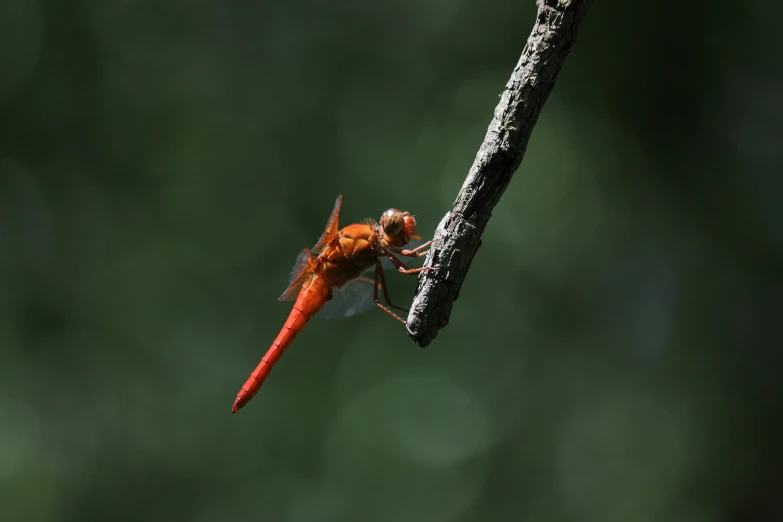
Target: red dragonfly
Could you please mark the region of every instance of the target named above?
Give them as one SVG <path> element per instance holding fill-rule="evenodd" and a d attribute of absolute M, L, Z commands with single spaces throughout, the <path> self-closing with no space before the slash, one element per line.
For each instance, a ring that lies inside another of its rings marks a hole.
<path fill-rule="evenodd" d="M 416 220 L 408 213 L 392 208 L 383 212 L 379 224 L 372 221 L 354 224 L 338 229 L 338 219 L 343 195 L 339 195 L 322 236 L 312 250 L 305 249 L 299 256 L 288 287 L 280 297 L 280 301 L 295 300 L 295 304 L 284 326 L 256 368 L 239 391 L 232 409 L 234 414 L 252 399 L 284 352 L 291 344 L 298 333 L 302 331 L 308 321 L 322 309 L 337 291 L 343 294 L 356 293 L 357 282 L 363 282 L 366 292 L 370 292 L 366 282 L 373 282 L 373 304 L 404 324 L 404 320 L 387 307 L 408 311 L 393 305 L 389 297 L 381 259 L 387 258 L 401 274 L 412 274 L 435 269 L 427 267 L 408 269 L 394 254 L 413 258 L 424 256 L 432 240 L 410 250 L 402 249 L 413 239 L 421 239 L 415 234 Z M 373 281 L 363 277 L 362 272 L 375 266 Z M 379 302 L 379 288 L 383 291 L 385 301 L 388 307 Z"/>

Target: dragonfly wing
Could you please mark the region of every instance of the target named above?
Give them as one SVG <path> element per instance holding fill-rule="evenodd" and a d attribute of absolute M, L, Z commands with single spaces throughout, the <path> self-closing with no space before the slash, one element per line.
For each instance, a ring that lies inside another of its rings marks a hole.
<path fill-rule="evenodd" d="M 342 202 L 342 194 L 339 194 L 336 200 L 324 232 L 312 251 L 306 249 L 301 252 L 297 259 L 291 274 L 288 287 L 280 297 L 279 301 L 287 301 L 296 299 L 303 285 L 310 280 L 317 265 L 317 255 L 337 237 L 339 214 Z"/>
<path fill-rule="evenodd" d="M 317 255 L 337 237 L 338 229 L 339 213 L 341 208 L 342 200 L 342 194 L 339 194 L 335 202 L 333 209 L 326 226 L 324 232 L 312 250 L 315 255 Z"/>
<path fill-rule="evenodd" d="M 316 316 L 320 318 L 329 319 L 350 317 L 375 308 L 373 284 L 374 286 L 374 266 L 364 271 L 361 275 L 342 286 L 333 288 L 333 296 Z M 386 276 L 394 277 L 398 270 L 387 256 L 383 256 L 380 260 Z M 413 240 L 405 248 L 412 249 L 422 244 L 423 240 Z M 382 286 L 379 280 L 379 298 L 383 300 Z M 406 259 L 406 264 L 412 260 Z"/>
<path fill-rule="evenodd" d="M 342 286 L 333 288 L 333 296 L 316 316 L 329 319 L 350 317 L 369 310 L 375 307 L 374 296 L 374 274 L 375 266 L 364 271 L 361 275 Z M 339 194 L 325 230 L 312 252 L 306 249 L 299 255 L 292 271 L 289 286 L 279 299 L 283 301 L 296 299 L 303 285 L 310 281 L 314 274 L 317 263 L 317 255 L 337 237 L 338 227 L 338 220 L 343 196 Z M 380 259 L 384 272 L 397 272 L 397 269 L 387 257 L 384 256 Z M 412 240 L 405 248 L 412 249 L 423 243 L 420 238 Z M 379 295 L 382 290 L 379 283 Z"/>
<path fill-rule="evenodd" d="M 323 319 L 333 319 L 350 317 L 367 311 L 375 307 L 373 286 L 374 282 L 372 268 L 360 276 L 348 282 L 342 286 L 333 288 L 333 297 L 326 304 L 316 316 Z"/>
<path fill-rule="evenodd" d="M 288 301 L 295 300 L 298 296 L 303 285 L 309 281 L 312 277 L 317 263 L 317 259 L 308 249 L 304 249 L 298 256 L 290 277 L 289 284 L 287 288 L 279 298 L 280 301 Z"/>

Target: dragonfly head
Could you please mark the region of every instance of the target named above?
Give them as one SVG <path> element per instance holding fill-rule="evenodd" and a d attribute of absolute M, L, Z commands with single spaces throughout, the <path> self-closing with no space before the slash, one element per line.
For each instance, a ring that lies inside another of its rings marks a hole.
<path fill-rule="evenodd" d="M 403 212 L 397 209 L 391 208 L 384 212 L 381 218 L 381 226 L 386 236 L 386 241 L 393 246 L 401 247 L 407 244 L 412 237 L 417 237 L 415 233 L 416 223 L 415 218 L 407 212 Z"/>

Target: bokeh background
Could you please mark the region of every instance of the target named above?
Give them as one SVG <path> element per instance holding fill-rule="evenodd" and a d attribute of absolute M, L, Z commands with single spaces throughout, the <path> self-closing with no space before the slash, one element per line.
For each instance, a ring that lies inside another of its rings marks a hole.
<path fill-rule="evenodd" d="M 291 305 L 277 302 L 298 251 L 315 244 L 337 194 L 344 192 L 343 223 L 375 216 L 392 205 L 416 213 L 422 234 L 430 235 L 455 198 L 535 19 L 534 1 L 385 1 L 0 0 L 0 518 L 4 521 L 263 521 L 286 522 L 650 521 L 695 522 L 782 520 L 780 466 L 783 281 L 783 95 L 779 2 L 595 2 L 531 140 L 525 160 L 494 214 L 448 325 L 425 351 L 412 344 L 399 324 L 377 311 L 342 320 L 314 320 L 282 360 L 255 400 L 235 417 L 229 414 L 235 394 L 284 323 Z M 399 276 L 391 286 L 396 300 L 409 303 L 416 281 Z"/>

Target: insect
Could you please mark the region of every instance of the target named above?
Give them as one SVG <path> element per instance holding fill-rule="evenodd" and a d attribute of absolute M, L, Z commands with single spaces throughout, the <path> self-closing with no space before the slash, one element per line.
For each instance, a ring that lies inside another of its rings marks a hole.
<path fill-rule="evenodd" d="M 248 403 L 257 392 L 283 354 L 312 317 L 317 314 L 333 297 L 336 291 L 343 295 L 367 296 L 369 291 L 368 281 L 373 284 L 373 303 L 391 316 L 406 325 L 404 320 L 389 308 L 394 308 L 404 312 L 408 310 L 393 305 L 389 297 L 381 259 L 388 259 L 400 274 L 415 274 L 428 270 L 437 270 L 433 267 L 407 268 L 397 256 L 417 258 L 426 255 L 432 240 L 410 250 L 403 249 L 412 239 L 422 239 L 415 233 L 416 221 L 409 213 L 392 208 L 384 211 L 378 224 L 370 220 L 338 229 L 338 220 L 343 197 L 339 194 L 323 234 L 312 250 L 305 249 L 299 256 L 294 268 L 289 286 L 280 297 L 280 301 L 296 301 L 282 329 L 260 362 L 240 390 L 233 405 L 232 414 L 236 412 Z M 363 277 L 362 272 L 375 267 L 373 280 Z M 364 308 L 360 305 L 342 315 L 352 315 Z M 379 302 L 379 288 L 383 291 L 386 307 Z"/>

